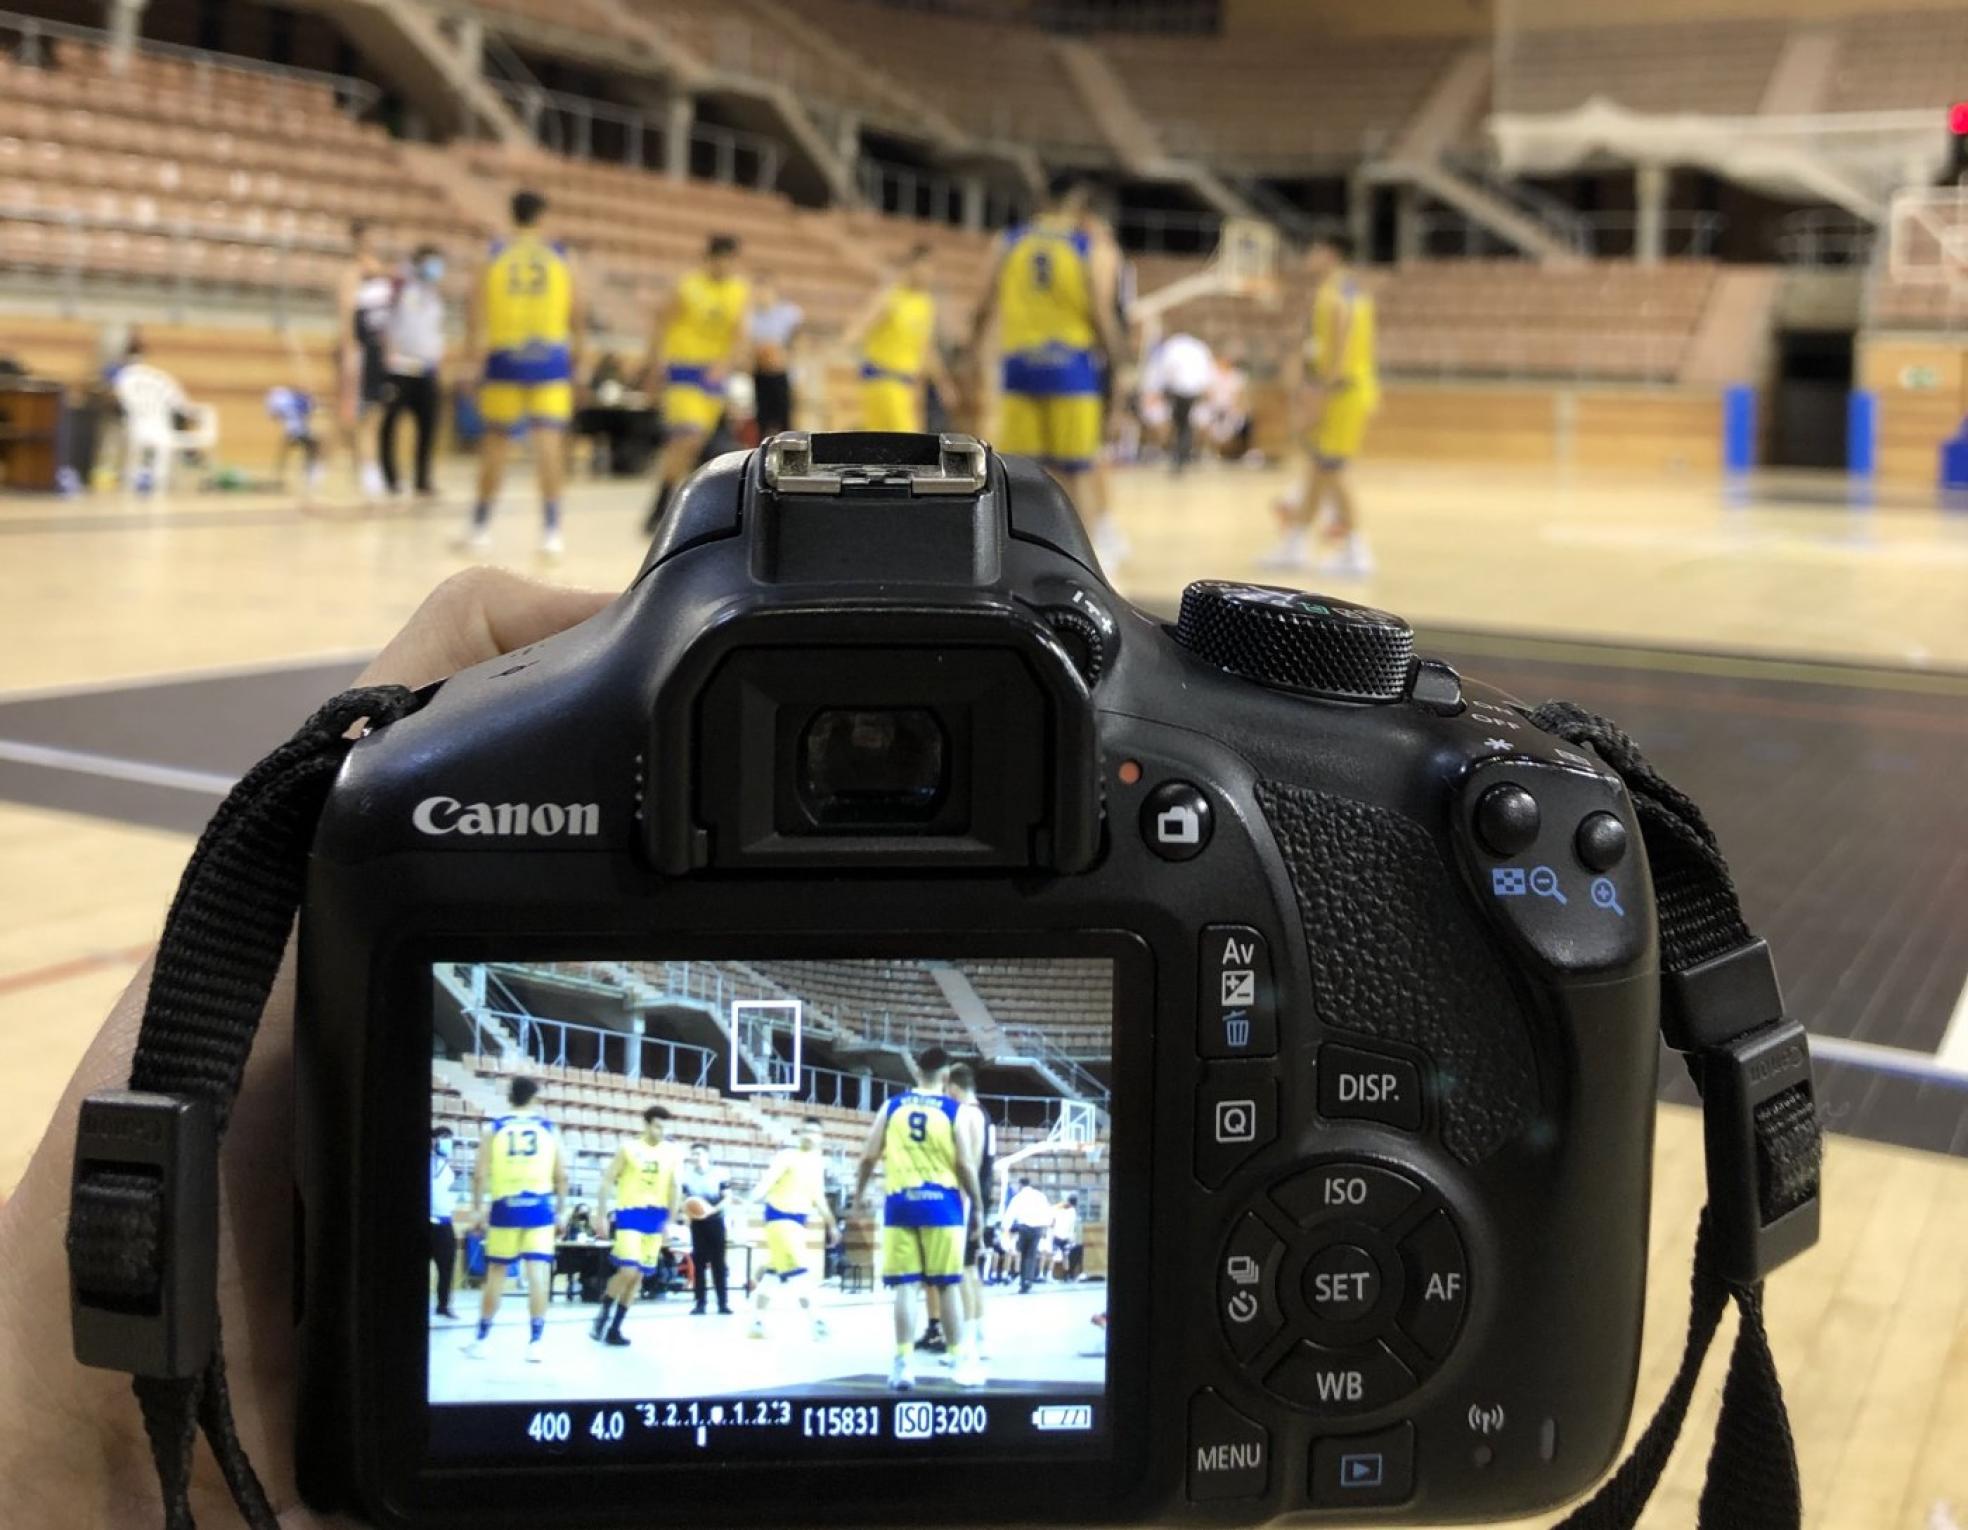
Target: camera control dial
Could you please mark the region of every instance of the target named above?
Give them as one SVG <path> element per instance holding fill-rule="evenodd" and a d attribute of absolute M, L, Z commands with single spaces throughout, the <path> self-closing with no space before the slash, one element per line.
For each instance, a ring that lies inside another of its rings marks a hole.
<path fill-rule="evenodd" d="M 1208 662 L 1261 685 L 1337 699 L 1372 702 L 1396 702 L 1405 694 L 1414 659 L 1414 634 L 1399 616 L 1331 597 L 1276 587 L 1225 581 L 1200 581 L 1189 584 L 1183 596 L 1174 635 L 1186 648 Z"/>

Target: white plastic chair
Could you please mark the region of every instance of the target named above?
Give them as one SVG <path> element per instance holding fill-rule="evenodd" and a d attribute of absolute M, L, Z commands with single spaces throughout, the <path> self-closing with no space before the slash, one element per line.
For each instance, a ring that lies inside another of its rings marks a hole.
<path fill-rule="evenodd" d="M 217 443 L 217 413 L 209 406 L 192 405 L 173 376 L 145 363 L 132 363 L 118 370 L 113 388 L 124 417 L 124 456 L 123 481 L 126 488 L 135 488 L 148 465 L 152 491 L 167 491 L 177 454 L 185 450 L 210 451 Z M 181 413 L 193 421 L 187 429 L 179 429 L 175 419 Z"/>

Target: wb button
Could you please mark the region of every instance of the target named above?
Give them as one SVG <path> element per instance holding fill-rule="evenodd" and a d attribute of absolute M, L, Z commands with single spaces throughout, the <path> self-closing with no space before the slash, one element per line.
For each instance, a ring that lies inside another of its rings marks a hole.
<path fill-rule="evenodd" d="M 1205 1058 L 1267 1057 L 1277 1053 L 1276 1001 L 1267 942 L 1261 933 L 1245 925 L 1212 925 L 1204 928 L 1199 947 L 1199 986 L 1197 1000 L 1197 1052 Z"/>

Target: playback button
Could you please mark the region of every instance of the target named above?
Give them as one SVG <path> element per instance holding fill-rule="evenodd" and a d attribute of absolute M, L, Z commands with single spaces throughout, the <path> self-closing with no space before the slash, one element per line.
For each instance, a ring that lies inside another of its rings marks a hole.
<path fill-rule="evenodd" d="M 1413 1424 L 1404 1422 L 1372 1434 L 1316 1441 L 1313 1447 L 1309 1491 L 1314 1506 L 1339 1508 L 1399 1505 L 1413 1496 L 1415 1444 Z"/>

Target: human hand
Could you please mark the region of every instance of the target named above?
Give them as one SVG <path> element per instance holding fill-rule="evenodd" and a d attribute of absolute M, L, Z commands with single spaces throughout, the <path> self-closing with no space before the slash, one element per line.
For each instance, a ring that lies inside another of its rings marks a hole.
<path fill-rule="evenodd" d="M 128 1530 L 161 1522 L 160 1498 L 149 1450 L 126 1374 L 80 1367 L 71 1356 L 64 1243 L 76 1119 L 82 1097 L 95 1090 L 126 1087 L 151 972 L 148 961 L 114 1007 L 74 1075 L 14 1197 L 0 1208 L 0 1344 L 0 1481 L 7 1483 L 7 1523 L 65 1526 L 67 1530 Z M 232 1401 L 241 1436 L 286 1530 L 321 1530 L 350 1522 L 300 1507 L 293 1470 L 294 1360 L 291 1302 L 293 964 L 291 948 L 266 1008 L 235 1106 L 220 1162 L 219 1299 Z M 502 571 L 475 567 L 440 584 L 364 673 L 359 683 L 421 686 L 569 627 L 603 609 L 611 595 L 549 587 Z M 192 1501 L 202 1527 L 236 1525 L 237 1513 L 213 1463 L 201 1447 L 197 1453 Z"/>

